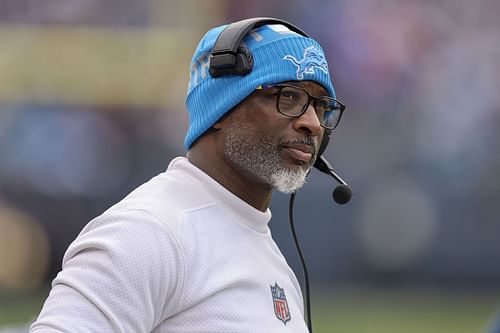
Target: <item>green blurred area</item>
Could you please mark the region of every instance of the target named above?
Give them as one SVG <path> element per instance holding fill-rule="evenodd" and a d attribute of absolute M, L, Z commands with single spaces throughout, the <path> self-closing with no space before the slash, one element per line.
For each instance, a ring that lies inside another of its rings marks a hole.
<path fill-rule="evenodd" d="M 354 290 L 335 290 L 313 295 L 313 323 L 316 332 L 351 332 L 361 333 L 368 332 L 372 333 L 385 332 L 414 333 L 420 332 L 433 333 L 453 332 L 458 333 L 484 332 L 495 313 L 500 298 L 498 293 L 479 291 L 457 291 L 415 290 L 358 289 Z"/>
<path fill-rule="evenodd" d="M 33 320 L 39 312 L 48 293 L 48 290 L 44 289 L 39 289 L 39 290 L 28 292 L 17 292 L 13 290 L 5 291 L 0 290 L 0 328 L 7 325 L 20 324 L 24 324 Z"/>
<path fill-rule="evenodd" d="M 313 292 L 312 301 L 314 332 L 371 333 L 387 332 L 410 333 L 440 333 L 447 332 L 462 333 L 484 332 L 498 309 L 500 297 L 500 291 L 454 290 L 449 291 L 424 289 L 412 290 L 360 288 L 350 289 L 329 289 L 321 290 L 317 289 Z M 0 294 L 0 328 L 7 325 L 20 324 L 25 324 L 35 318 L 47 294 L 47 289 L 29 293 L 10 293 L 6 295 Z"/>

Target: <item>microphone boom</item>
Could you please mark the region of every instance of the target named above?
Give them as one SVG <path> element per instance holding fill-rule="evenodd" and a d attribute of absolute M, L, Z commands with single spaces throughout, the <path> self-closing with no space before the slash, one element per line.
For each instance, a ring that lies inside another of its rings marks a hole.
<path fill-rule="evenodd" d="M 349 185 L 339 176 L 335 173 L 332 167 L 328 161 L 321 155 L 317 159 L 314 164 L 314 167 L 320 171 L 331 176 L 340 184 L 333 190 L 332 196 L 335 202 L 342 205 L 348 203 L 351 199 L 353 194 L 351 189 Z"/>

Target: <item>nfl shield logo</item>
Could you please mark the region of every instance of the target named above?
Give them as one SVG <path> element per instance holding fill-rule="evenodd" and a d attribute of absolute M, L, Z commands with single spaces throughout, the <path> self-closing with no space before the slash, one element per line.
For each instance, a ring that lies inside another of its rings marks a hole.
<path fill-rule="evenodd" d="M 285 294 L 284 289 L 280 288 L 276 281 L 274 286 L 270 286 L 273 299 L 274 309 L 276 317 L 280 320 L 286 325 L 286 322 L 290 320 L 290 314 Z"/>

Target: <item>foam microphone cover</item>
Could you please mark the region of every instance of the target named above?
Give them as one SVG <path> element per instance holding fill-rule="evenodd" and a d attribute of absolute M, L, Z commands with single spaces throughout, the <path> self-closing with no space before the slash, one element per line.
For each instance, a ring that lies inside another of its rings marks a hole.
<path fill-rule="evenodd" d="M 337 186 L 334 190 L 332 194 L 333 198 L 334 201 L 339 204 L 345 204 L 349 202 L 351 200 L 352 196 L 352 191 L 350 187 L 346 185 L 342 184 Z"/>

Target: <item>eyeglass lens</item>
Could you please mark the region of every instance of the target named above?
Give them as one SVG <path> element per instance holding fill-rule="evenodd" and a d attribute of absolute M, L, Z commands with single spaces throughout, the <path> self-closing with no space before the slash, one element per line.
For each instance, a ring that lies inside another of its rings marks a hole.
<path fill-rule="evenodd" d="M 280 88 L 278 100 L 278 111 L 288 116 L 297 117 L 303 114 L 311 101 L 312 101 L 318 118 L 322 126 L 331 129 L 335 128 L 340 120 L 341 110 L 340 111 L 341 105 L 336 100 L 326 97 L 315 97 L 311 96 L 305 91 L 299 88 L 288 86 L 281 86 Z"/>

